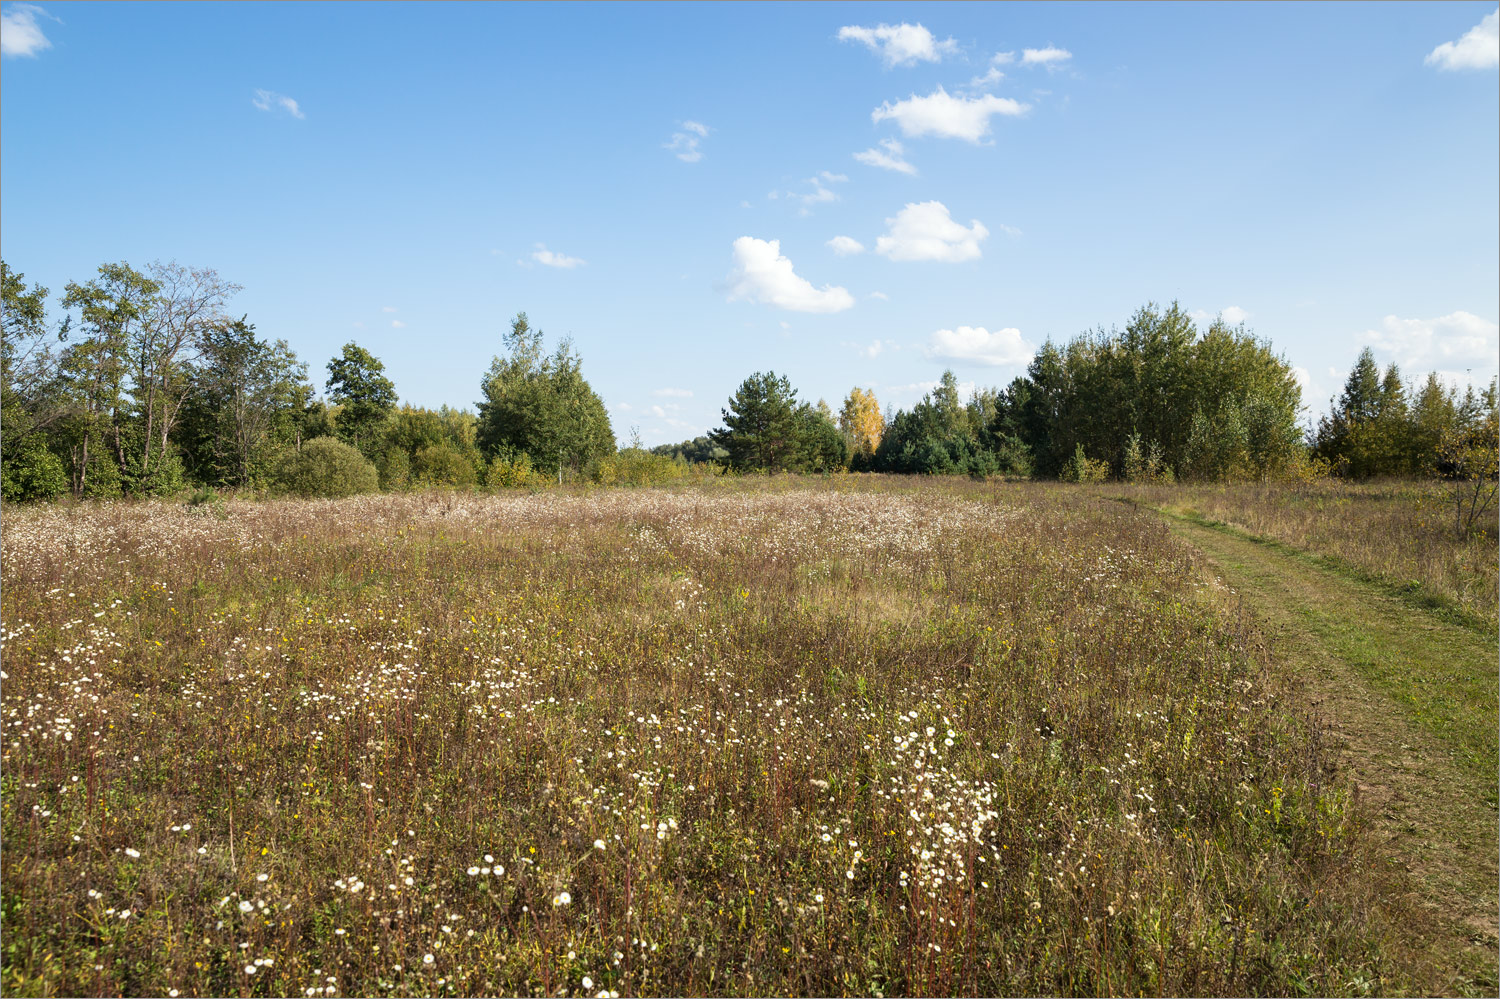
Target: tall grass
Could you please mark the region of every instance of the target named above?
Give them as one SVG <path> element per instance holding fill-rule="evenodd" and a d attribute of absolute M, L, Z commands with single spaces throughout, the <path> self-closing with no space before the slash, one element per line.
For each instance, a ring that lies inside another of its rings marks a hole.
<path fill-rule="evenodd" d="M 1356 808 L 1255 636 L 1152 517 L 1065 490 L 876 480 L 742 483 L 530 496 L 419 495 L 229 504 L 225 518 L 153 502 L 7 511 L 3 541 L 3 982 L 6 993 L 51 995 L 684 994 L 1358 993 L 1430 987 L 1420 968 L 1392 951 Z"/>
<path fill-rule="evenodd" d="M 1430 599 L 1436 605 L 1453 607 L 1494 631 L 1500 602 L 1500 563 L 1496 511 L 1492 508 L 1475 533 L 1460 537 L 1455 530 L 1451 485 L 1421 480 L 1389 480 L 1359 483 L 1327 479 L 1301 483 L 1182 484 L 1170 486 L 1110 486 L 1135 500 L 1179 512 L 1192 512 L 1254 534 L 1333 559 L 1356 572 Z"/>

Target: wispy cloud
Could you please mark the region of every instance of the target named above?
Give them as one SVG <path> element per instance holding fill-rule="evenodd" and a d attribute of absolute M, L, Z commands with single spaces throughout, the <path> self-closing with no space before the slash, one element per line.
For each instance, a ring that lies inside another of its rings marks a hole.
<path fill-rule="evenodd" d="M 1496 9 L 1456 41 L 1442 43 L 1432 50 L 1425 59 L 1425 65 L 1434 65 L 1443 70 L 1488 69 L 1500 65 L 1500 8 Z"/>
<path fill-rule="evenodd" d="M 298 101 L 288 96 L 264 89 L 255 89 L 252 101 L 253 106 L 263 111 L 272 112 L 278 110 L 284 110 L 296 119 L 305 119 L 305 114 L 300 108 Z"/>
<path fill-rule="evenodd" d="M 847 183 L 848 175 L 838 174 L 825 170 L 803 182 L 811 186 L 811 191 L 787 191 L 784 197 L 800 203 L 802 215 L 810 214 L 813 205 L 838 201 L 840 196 L 826 184 Z"/>
<path fill-rule="evenodd" d="M 837 37 L 842 41 L 856 41 L 864 44 L 873 52 L 879 54 L 887 67 L 910 66 L 919 61 L 938 62 L 946 55 L 958 51 L 957 43 L 951 38 L 940 41 L 921 24 L 888 25 L 883 23 L 875 27 L 847 26 L 841 28 Z"/>
<path fill-rule="evenodd" d="M 1026 66 L 1043 66 L 1049 69 L 1055 69 L 1072 59 L 1072 53 L 1067 50 L 1050 46 L 1040 49 L 1025 49 L 1022 54 L 1021 65 Z"/>
<path fill-rule="evenodd" d="M 1015 59 L 1014 52 L 995 53 L 991 59 L 986 73 L 970 80 L 969 87 L 975 89 L 985 89 L 998 83 L 1005 78 L 1005 74 L 999 67 L 1014 63 Z"/>
<path fill-rule="evenodd" d="M 1029 106 L 1012 99 L 987 94 L 975 97 L 948 94 L 942 86 L 926 97 L 913 96 L 894 104 L 887 102 L 872 111 L 872 120 L 876 123 L 889 119 L 895 121 L 907 137 L 930 135 L 947 138 L 956 138 L 978 143 L 990 134 L 990 117 L 998 114 L 1004 116 L 1020 116 L 1029 110 Z"/>
<path fill-rule="evenodd" d="M 908 203 L 895 217 L 885 219 L 890 231 L 876 239 L 876 252 L 894 261 L 924 261 L 959 262 L 977 259 L 981 256 L 980 243 L 989 236 L 989 230 L 976 219 L 967 227 L 952 219 L 947 207 L 938 200 L 918 203 Z"/>
<path fill-rule="evenodd" d="M 820 289 L 795 273 L 792 262 L 780 253 L 779 240 L 764 241 L 747 235 L 735 240 L 733 246 L 733 267 L 729 275 L 730 301 L 744 300 L 766 304 L 792 311 L 812 313 L 836 313 L 852 307 L 855 300 L 844 287 L 825 285 Z"/>
<path fill-rule="evenodd" d="M 856 161 L 866 165 L 911 175 L 916 175 L 918 171 L 914 165 L 904 159 L 904 148 L 901 141 L 889 138 L 881 140 L 879 149 L 873 148 L 852 154 Z"/>
<path fill-rule="evenodd" d="M 674 153 L 679 160 L 690 163 L 696 163 L 702 159 L 703 154 L 699 147 L 701 140 L 707 137 L 710 131 L 708 127 L 696 121 L 687 120 L 680 123 L 681 130 L 673 133 L 671 140 L 662 147 Z"/>
<path fill-rule="evenodd" d="M 391 328 L 397 329 L 401 329 L 406 327 L 406 325 L 403 321 L 399 320 L 391 320 Z"/>
<path fill-rule="evenodd" d="M 0 14 L 0 55 L 34 58 L 39 52 L 51 48 L 52 44 L 37 22 L 38 16 L 62 23 L 57 18 L 49 14 L 41 7 L 23 3 L 12 5 Z"/>
<path fill-rule="evenodd" d="M 653 395 L 660 397 L 693 398 L 693 391 L 689 389 L 667 387 L 657 389 L 653 391 Z"/>
<path fill-rule="evenodd" d="M 843 341 L 840 345 L 852 349 L 862 357 L 869 359 L 874 359 L 888 350 L 900 350 L 899 346 L 896 341 L 887 339 L 875 339 L 867 344 L 855 342 Z"/>
<path fill-rule="evenodd" d="M 585 264 L 584 259 L 548 250 L 544 243 L 535 243 L 536 248 L 530 255 L 532 260 L 546 266 L 562 269 L 572 269 Z"/>
<path fill-rule="evenodd" d="M 1246 321 L 1253 315 L 1247 310 L 1236 305 L 1231 305 L 1223 308 L 1215 314 L 1211 314 L 1204 310 L 1195 310 L 1189 315 L 1200 322 L 1210 322 L 1217 318 L 1222 318 L 1227 324 L 1234 326 Z"/>

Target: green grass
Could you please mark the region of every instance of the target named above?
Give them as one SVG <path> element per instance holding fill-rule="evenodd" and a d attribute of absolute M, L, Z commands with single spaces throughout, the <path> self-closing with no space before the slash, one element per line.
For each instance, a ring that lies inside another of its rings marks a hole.
<path fill-rule="evenodd" d="M 1450 982 L 1410 955 L 1352 784 L 1332 771 L 1296 684 L 1158 519 L 1079 490 L 868 478 L 708 482 L 668 489 L 483 497 L 449 494 L 227 505 L 225 519 L 162 503 L 7 510 L 0 577 L 4 635 L 3 986 L 13 994 L 481 994 L 1350 993 L 1444 991 Z"/>

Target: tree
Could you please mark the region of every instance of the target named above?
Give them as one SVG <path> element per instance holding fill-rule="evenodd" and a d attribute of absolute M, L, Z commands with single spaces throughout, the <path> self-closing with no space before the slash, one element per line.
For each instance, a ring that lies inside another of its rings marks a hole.
<path fill-rule="evenodd" d="M 508 449 L 526 452 L 535 466 L 551 473 L 565 467 L 577 470 L 615 452 L 615 438 L 604 404 L 581 374 L 581 358 L 573 351 L 571 341 L 564 338 L 551 356 L 543 355 L 544 333 L 532 329 L 524 312 L 517 315 L 504 339 L 507 354 L 495 357 L 480 386 L 484 399 L 478 403 L 477 443 L 485 458 L 492 458 Z"/>
<path fill-rule="evenodd" d="M 315 391 L 307 379 L 307 369 L 283 339 L 270 344 L 256 337 L 254 325 L 243 318 L 206 331 L 200 350 L 200 363 L 192 373 L 193 389 L 184 406 L 181 433 L 190 470 L 199 482 L 214 485 L 246 485 L 266 474 L 276 451 L 295 445 L 301 417 Z"/>
<path fill-rule="evenodd" d="M 796 394 L 786 377 L 770 372 L 756 373 L 745 379 L 728 402 L 728 408 L 720 411 L 725 425 L 710 432 L 711 441 L 728 452 L 731 465 L 738 470 L 759 470 L 774 471 L 796 469 L 802 460 Z"/>
<path fill-rule="evenodd" d="M 73 493 L 79 497 L 91 494 L 89 477 L 102 476 L 101 486 L 113 493 L 135 449 L 126 398 L 131 343 L 139 341 L 138 328 L 146 323 L 161 285 L 124 263 L 101 265 L 97 277 L 86 284 L 68 282 L 62 301 L 64 307 L 79 310 L 78 336 L 66 329 L 60 336 L 66 344 L 59 361 L 61 383 L 66 400 L 63 432 Z"/>
<path fill-rule="evenodd" d="M 330 399 L 341 406 L 334 422 L 340 438 L 363 452 L 374 452 L 379 429 L 398 401 L 394 383 L 384 375 L 385 364 L 351 340 L 343 348 L 341 356 L 332 359 L 327 366 L 329 376 L 326 386 Z"/>
<path fill-rule="evenodd" d="M 56 360 L 49 345 L 51 331 L 46 314 L 47 289 L 37 284 L 28 289 L 23 277 L 0 260 L 0 289 L 3 293 L 3 308 L 0 313 L 4 333 L 0 333 L 0 493 L 6 501 L 52 498 L 67 489 L 67 477 L 61 462 L 48 446 L 46 429 L 60 414 L 52 393 L 56 373 Z"/>
<path fill-rule="evenodd" d="M 855 386 L 844 401 L 839 414 L 839 427 L 849 442 L 851 452 L 867 459 L 875 453 L 885 428 L 879 404 L 874 392 Z"/>

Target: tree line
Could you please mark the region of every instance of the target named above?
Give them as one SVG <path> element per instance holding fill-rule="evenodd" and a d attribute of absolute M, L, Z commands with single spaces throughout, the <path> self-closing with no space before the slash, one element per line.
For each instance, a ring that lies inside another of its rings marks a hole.
<path fill-rule="evenodd" d="M 563 475 L 597 481 L 657 481 L 690 469 L 1036 476 L 1076 481 L 1271 478 L 1327 472 L 1353 477 L 1417 474 L 1480 477 L 1495 430 L 1495 388 L 1460 395 L 1433 375 L 1408 387 L 1393 364 L 1382 373 L 1366 349 L 1329 413 L 1308 435 L 1300 429 L 1301 392 L 1293 370 L 1266 340 L 1217 318 L 1203 329 L 1177 305 L 1141 307 L 1123 329 L 1097 329 L 1038 351 L 1026 370 L 1003 388 L 977 388 L 965 397 L 950 370 L 912 407 L 883 413 L 874 392 L 856 386 L 837 408 L 801 400 L 785 375 L 760 371 L 743 380 L 722 412 L 722 425 L 698 438 L 645 451 L 636 440 L 619 449 L 604 405 L 582 374 L 582 360 L 566 338 L 551 350 L 523 312 L 515 317 L 481 383 L 475 410 L 403 406 L 381 360 L 353 341 L 327 363 L 321 398 L 306 365 L 284 340 L 269 340 L 228 306 L 238 288 L 210 269 L 157 263 L 138 271 L 126 263 L 106 264 L 87 283 L 68 282 L 52 316 L 48 292 L 0 262 L 4 299 L 0 376 L 0 483 L 6 500 L 171 495 L 189 488 L 262 488 L 302 495 L 336 495 L 376 489 L 534 485 Z"/>

